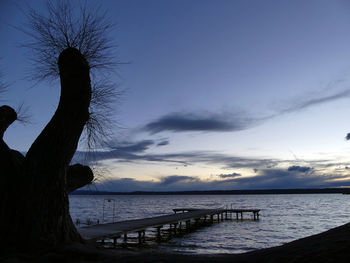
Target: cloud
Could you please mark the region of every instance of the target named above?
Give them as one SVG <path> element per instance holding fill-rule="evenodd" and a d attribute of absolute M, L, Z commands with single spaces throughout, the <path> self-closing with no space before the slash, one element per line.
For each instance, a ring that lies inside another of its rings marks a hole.
<path fill-rule="evenodd" d="M 182 176 L 175 175 L 171 176 L 167 176 L 162 178 L 161 181 L 160 185 L 172 185 L 178 183 L 187 183 L 191 182 L 196 181 L 196 179 L 195 177 L 187 176 Z"/>
<path fill-rule="evenodd" d="M 111 141 L 106 143 L 111 149 L 116 150 L 120 152 L 130 153 L 134 153 L 143 152 L 147 150 L 151 146 L 155 144 L 156 143 L 152 140 L 142 140 L 144 141 L 134 142 L 115 142 Z"/>
<path fill-rule="evenodd" d="M 288 169 L 288 171 L 293 171 L 305 173 L 311 171 L 312 169 L 311 167 L 307 167 L 299 166 L 293 165 L 295 166 L 290 166 Z"/>
<path fill-rule="evenodd" d="M 350 133 L 347 134 L 345 139 L 348 140 L 350 140 Z"/>
<path fill-rule="evenodd" d="M 285 103 L 285 106 L 277 110 L 275 113 L 258 117 L 254 117 L 244 112 L 235 111 L 222 113 L 202 112 L 181 112 L 169 113 L 145 125 L 141 130 L 154 134 L 165 131 L 178 132 L 233 132 L 245 130 L 260 124 L 264 122 L 284 114 L 288 114 L 306 109 L 310 107 L 345 98 L 350 96 L 350 89 L 346 89 L 332 94 L 323 94 L 315 96 L 307 95 L 306 98 L 294 100 L 288 103 Z M 349 133 L 346 137 L 348 141 L 350 137 Z"/>
<path fill-rule="evenodd" d="M 174 159 L 171 158 L 172 155 L 168 156 L 169 155 L 145 154 L 141 154 L 124 151 L 118 150 L 112 150 L 108 151 L 102 151 L 88 152 L 77 151 L 73 159 L 72 163 L 83 163 L 86 165 L 92 165 L 90 164 L 98 165 L 99 161 L 111 160 L 115 162 L 141 162 L 145 161 L 147 162 L 170 163 L 175 163 L 183 165 L 187 165 L 188 163 L 186 160 Z"/>
<path fill-rule="evenodd" d="M 337 93 L 328 95 L 319 96 L 308 98 L 303 100 L 299 100 L 293 103 L 289 106 L 283 109 L 276 114 L 277 115 L 299 111 L 310 107 L 313 106 L 326 103 L 337 100 L 345 98 L 350 96 L 350 89 L 345 89 L 347 90 L 338 91 Z"/>
<path fill-rule="evenodd" d="M 168 140 L 163 140 L 159 142 L 152 140 L 144 140 L 135 142 L 127 141 L 114 141 L 112 140 L 105 143 L 105 150 L 87 152 L 83 151 L 77 151 L 74 156 L 72 163 L 83 163 L 87 165 L 92 164 L 97 165 L 97 162 L 107 160 L 113 160 L 119 162 L 133 162 L 138 161 L 161 162 L 171 163 L 188 164 L 181 160 L 173 160 L 166 156 L 154 154 L 150 154 L 144 153 L 148 150 L 153 146 L 158 147 L 163 146 L 169 144 Z"/>
<path fill-rule="evenodd" d="M 308 174 L 303 171 L 298 170 L 272 169 L 264 169 L 259 172 L 259 175 L 252 177 L 237 178 L 236 181 L 237 185 L 242 189 L 277 189 L 300 188 L 314 188 L 337 187 L 346 185 L 350 185 L 350 175 L 334 174 L 326 174 L 308 173 Z M 339 181 L 335 180 L 337 179 L 342 179 Z"/>
<path fill-rule="evenodd" d="M 210 181 L 191 176 L 178 176 L 180 175 L 165 176 L 158 181 L 134 180 L 136 179 L 126 178 L 114 179 L 97 185 L 97 189 L 107 191 L 125 192 L 138 191 L 191 191 L 214 190 L 237 190 L 270 189 L 313 188 L 335 187 L 346 186 L 350 186 L 350 175 L 328 175 L 312 173 L 306 174 L 298 170 L 288 171 L 288 169 L 265 169 L 260 171 L 256 176 L 248 177 L 237 176 L 232 178 L 228 177 L 223 180 L 214 180 Z"/>
<path fill-rule="evenodd" d="M 144 140 L 146 141 L 134 142 L 123 142 L 119 144 L 110 142 L 110 148 L 103 151 L 97 151 L 89 152 L 77 151 L 73 159 L 73 163 L 95 164 L 99 161 L 112 160 L 115 162 L 142 162 L 175 163 L 183 165 L 188 165 L 202 163 L 220 165 L 226 168 L 253 168 L 251 167 L 262 168 L 273 167 L 277 166 L 280 162 L 279 160 L 271 159 L 267 159 L 251 158 L 221 154 L 216 152 L 206 151 L 180 152 L 174 153 L 154 154 L 145 152 L 153 146 L 155 147 L 159 145 L 152 140 Z"/>
<path fill-rule="evenodd" d="M 155 134 L 164 131 L 182 132 L 191 131 L 209 131 L 211 132 L 216 131 L 223 132 L 244 130 L 251 126 L 254 121 L 244 114 L 236 112 L 228 114 L 228 113 L 215 114 L 206 112 L 207 113 L 172 113 L 164 116 L 156 120 L 145 125 L 144 129 L 152 134 Z"/>
<path fill-rule="evenodd" d="M 219 177 L 224 178 L 233 178 L 241 176 L 241 174 L 237 173 L 234 173 L 230 174 L 220 174 Z"/>
<path fill-rule="evenodd" d="M 159 146 L 164 146 L 169 144 L 170 142 L 167 140 L 165 140 L 160 142 L 156 145 Z"/>
<path fill-rule="evenodd" d="M 304 161 L 296 160 L 285 160 L 269 158 L 253 158 L 238 156 L 234 156 L 211 151 L 200 151 L 159 154 L 147 153 L 153 147 L 157 147 L 157 141 L 144 140 L 136 142 L 124 142 L 118 147 L 117 143 L 113 144 L 113 148 L 109 150 L 94 152 L 86 156 L 86 152 L 77 152 L 74 158 L 74 163 L 79 162 L 88 165 L 96 165 L 96 161 L 100 161 L 109 160 L 109 162 L 97 162 L 107 168 L 110 164 L 114 166 L 116 162 L 125 163 L 137 163 L 150 162 L 165 165 L 174 164 L 183 166 L 200 165 L 213 165 L 219 168 L 232 170 L 239 169 L 250 169 L 252 177 L 241 176 L 237 173 L 231 173 L 218 175 L 220 178 L 216 184 L 200 181 L 195 177 L 187 176 L 183 177 L 175 176 L 165 177 L 159 181 L 163 183 L 155 188 L 161 187 L 182 189 L 182 185 L 191 190 L 189 186 L 204 187 L 204 189 L 221 189 L 226 187 L 255 188 L 277 187 L 292 186 L 301 186 L 303 181 L 305 186 L 317 186 L 328 185 L 322 183 L 324 178 L 323 173 L 345 174 L 346 174 L 348 163 L 325 159 Z M 319 177 L 323 180 L 319 181 Z"/>

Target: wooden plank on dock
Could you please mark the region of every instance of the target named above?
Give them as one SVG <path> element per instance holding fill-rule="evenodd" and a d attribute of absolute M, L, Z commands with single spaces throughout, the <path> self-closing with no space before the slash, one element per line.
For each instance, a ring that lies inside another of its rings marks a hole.
<path fill-rule="evenodd" d="M 246 212 L 260 212 L 260 209 L 227 209 L 224 208 L 220 209 L 215 209 L 216 211 L 221 212 L 235 212 L 233 213 L 239 212 L 237 213 Z M 197 210 L 211 210 L 209 209 L 188 208 L 177 208 L 172 210 L 176 213 L 179 212 L 199 211 Z"/>
<path fill-rule="evenodd" d="M 173 210 L 174 214 L 155 217 L 124 221 L 112 223 L 93 225 L 80 228 L 78 230 L 81 236 L 86 240 L 94 241 L 107 239 L 111 238 L 115 239 L 124 235 L 125 242 L 127 238 L 127 233 L 132 232 L 139 232 L 139 239 L 141 238 L 140 233 L 144 233 L 147 228 L 156 228 L 159 236 L 160 234 L 160 228 L 164 225 L 174 225 L 175 227 L 174 231 L 176 232 L 176 226 L 181 222 L 186 222 L 186 228 L 190 228 L 190 221 L 195 220 L 197 224 L 200 218 L 204 218 L 204 222 L 207 217 L 209 217 L 212 224 L 214 216 L 215 214 L 220 222 L 220 215 L 223 222 L 224 218 L 224 213 L 227 220 L 227 213 L 235 213 L 238 220 L 238 213 L 243 220 L 243 213 L 252 212 L 255 220 L 259 219 L 259 209 L 208 209 L 186 208 L 178 208 Z M 176 213 L 181 212 L 183 213 Z"/>

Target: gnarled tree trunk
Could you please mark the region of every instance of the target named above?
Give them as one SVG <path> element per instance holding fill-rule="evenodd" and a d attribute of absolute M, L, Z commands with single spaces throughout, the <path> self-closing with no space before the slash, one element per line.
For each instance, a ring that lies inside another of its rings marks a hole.
<path fill-rule="evenodd" d="M 19 250 L 51 248 L 57 245 L 82 240 L 73 223 L 69 214 L 68 193 L 90 182 L 93 178 L 91 169 L 85 166 L 77 165 L 68 167 L 76 150 L 83 128 L 89 117 L 89 106 L 91 98 L 91 89 L 89 73 L 89 65 L 79 51 L 73 48 L 67 48 L 60 55 L 58 60 L 61 84 L 61 94 L 59 104 L 53 117 L 29 149 L 25 157 L 9 148 L 1 137 L 0 145 L 1 184 L 0 207 L 1 211 L 0 222 L 0 250 L 14 251 Z M 15 113 L 6 108 L 0 112 L 0 129 L 2 136 L 8 126 L 16 119 Z"/>

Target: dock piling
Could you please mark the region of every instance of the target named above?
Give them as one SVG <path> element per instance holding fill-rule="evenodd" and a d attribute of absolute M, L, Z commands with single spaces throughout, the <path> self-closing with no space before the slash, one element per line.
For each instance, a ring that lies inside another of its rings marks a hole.
<path fill-rule="evenodd" d="M 186 231 L 189 232 L 191 228 L 191 222 L 192 221 L 188 220 L 186 222 Z"/>
<path fill-rule="evenodd" d="M 158 226 L 156 227 L 157 231 L 157 241 L 160 242 L 161 240 L 161 230 L 160 229 L 164 226 Z"/>

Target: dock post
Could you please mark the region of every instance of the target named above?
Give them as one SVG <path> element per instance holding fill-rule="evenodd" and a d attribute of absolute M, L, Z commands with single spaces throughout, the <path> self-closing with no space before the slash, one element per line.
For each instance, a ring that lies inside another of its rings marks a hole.
<path fill-rule="evenodd" d="M 116 247 L 117 245 L 117 237 L 113 237 L 113 246 Z"/>
<path fill-rule="evenodd" d="M 238 214 L 238 212 L 236 212 L 236 220 L 238 220 L 239 219 Z"/>
<path fill-rule="evenodd" d="M 199 218 L 195 218 L 195 226 L 198 227 L 199 221 L 200 219 Z"/>
<path fill-rule="evenodd" d="M 138 241 L 140 245 L 142 243 L 142 239 L 141 235 L 142 231 L 138 231 Z"/>
<path fill-rule="evenodd" d="M 127 243 L 127 233 L 125 231 L 124 235 L 124 239 L 123 237 L 124 243 Z"/>
<path fill-rule="evenodd" d="M 157 241 L 160 242 L 161 240 L 161 233 L 160 228 L 161 230 L 162 226 L 158 226 L 156 227 L 157 231 Z"/>
<path fill-rule="evenodd" d="M 190 231 L 191 227 L 191 223 L 190 220 L 187 220 L 186 223 L 186 231 Z"/>
<path fill-rule="evenodd" d="M 142 244 L 145 240 L 145 230 L 140 230 L 142 231 L 138 231 L 138 240 L 139 244 Z"/>
<path fill-rule="evenodd" d="M 210 215 L 210 223 L 213 224 L 214 220 L 214 215 Z"/>
<path fill-rule="evenodd" d="M 229 219 L 228 218 L 227 215 L 227 211 L 225 211 L 225 220 Z"/>
<path fill-rule="evenodd" d="M 174 223 L 173 226 L 174 224 L 174 235 L 178 234 L 177 233 L 177 227 L 178 223 Z"/>
<path fill-rule="evenodd" d="M 243 212 L 240 212 L 241 216 L 241 220 L 243 220 Z"/>

